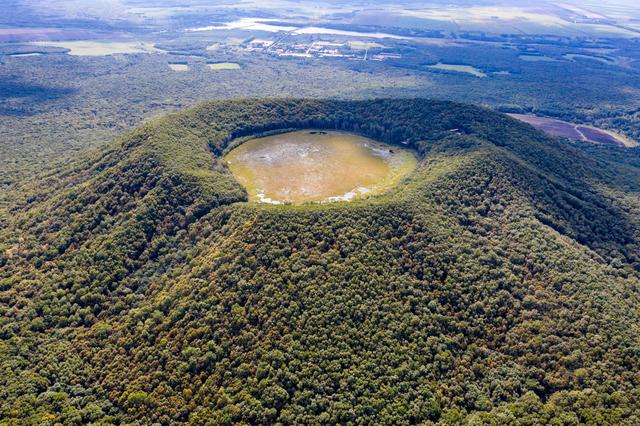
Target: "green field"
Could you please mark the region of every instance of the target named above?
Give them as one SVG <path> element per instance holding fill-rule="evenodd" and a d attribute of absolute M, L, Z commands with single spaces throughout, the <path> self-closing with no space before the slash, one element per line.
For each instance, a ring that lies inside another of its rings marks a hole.
<path fill-rule="evenodd" d="M 220 62 L 218 63 L 207 63 L 208 67 L 212 70 L 237 70 L 241 68 L 239 64 L 238 63 L 226 62 Z"/>

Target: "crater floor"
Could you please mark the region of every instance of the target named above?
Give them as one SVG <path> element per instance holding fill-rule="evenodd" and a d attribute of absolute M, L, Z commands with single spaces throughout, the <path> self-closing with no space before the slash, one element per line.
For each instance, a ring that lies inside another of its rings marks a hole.
<path fill-rule="evenodd" d="M 418 160 L 410 150 L 385 144 L 360 136 L 345 132 L 314 130 L 305 130 L 252 139 L 230 151 L 225 158 L 233 174 L 249 193 L 250 201 L 277 204 L 291 203 L 349 201 L 369 195 L 383 192 L 394 186 L 405 176 L 415 169 Z"/>

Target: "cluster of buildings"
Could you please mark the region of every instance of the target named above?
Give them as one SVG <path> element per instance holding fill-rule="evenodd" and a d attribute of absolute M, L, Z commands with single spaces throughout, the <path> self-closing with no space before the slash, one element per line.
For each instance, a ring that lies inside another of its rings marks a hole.
<path fill-rule="evenodd" d="M 287 42 L 287 34 L 275 40 L 254 38 L 242 44 L 241 48 L 246 51 L 267 53 L 275 56 L 282 57 L 319 58 L 342 58 L 350 60 L 360 60 L 383 61 L 389 59 L 400 59 L 401 55 L 397 53 L 381 52 L 385 47 L 372 43 L 375 47 L 371 48 L 365 47 L 361 47 L 355 48 L 348 42 L 315 41 L 301 42 Z"/>

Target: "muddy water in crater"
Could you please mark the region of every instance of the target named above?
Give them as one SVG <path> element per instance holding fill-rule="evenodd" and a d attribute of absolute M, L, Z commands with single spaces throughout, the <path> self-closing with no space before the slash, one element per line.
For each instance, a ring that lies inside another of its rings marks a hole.
<path fill-rule="evenodd" d="M 297 204 L 312 201 L 317 202 L 346 201 L 383 192 L 396 184 L 416 167 L 417 159 L 411 151 L 377 142 L 357 135 L 343 132 L 305 130 L 252 139 L 232 150 L 225 158 L 232 172 L 248 191 L 251 201 L 279 204 L 287 202 Z"/>

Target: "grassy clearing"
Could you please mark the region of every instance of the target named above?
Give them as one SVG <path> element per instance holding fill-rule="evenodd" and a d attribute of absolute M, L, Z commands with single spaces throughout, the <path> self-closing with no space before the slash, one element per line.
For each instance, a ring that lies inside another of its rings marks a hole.
<path fill-rule="evenodd" d="M 487 77 L 487 75 L 479 69 L 472 66 L 466 65 L 447 64 L 441 63 L 437 63 L 439 64 L 429 66 L 429 68 L 440 70 L 447 71 L 459 72 L 469 74 L 481 78 Z"/>
<path fill-rule="evenodd" d="M 32 45 L 59 47 L 69 49 L 68 55 L 79 56 L 104 56 L 118 54 L 160 53 L 162 51 L 154 47 L 153 44 L 139 41 L 116 42 L 104 41 L 73 41 L 55 42 L 44 41 L 40 42 L 33 42 Z"/>
<path fill-rule="evenodd" d="M 385 48 L 386 47 L 382 44 L 375 42 L 371 42 L 355 40 L 353 41 L 349 41 L 348 44 L 350 48 L 356 50 L 379 49 Z"/>
<path fill-rule="evenodd" d="M 547 56 L 541 55 L 531 55 L 525 54 L 519 56 L 519 59 L 528 62 L 557 62 L 557 60 L 553 58 Z"/>
<path fill-rule="evenodd" d="M 222 62 L 220 63 L 208 63 L 207 66 L 212 70 L 237 70 L 241 68 L 239 64 L 237 63 L 226 62 Z"/>
<path fill-rule="evenodd" d="M 174 71 L 180 72 L 184 72 L 189 71 L 189 67 L 188 64 L 182 63 L 169 63 L 168 66 Z"/>

